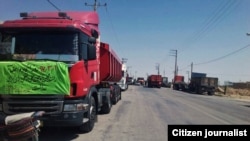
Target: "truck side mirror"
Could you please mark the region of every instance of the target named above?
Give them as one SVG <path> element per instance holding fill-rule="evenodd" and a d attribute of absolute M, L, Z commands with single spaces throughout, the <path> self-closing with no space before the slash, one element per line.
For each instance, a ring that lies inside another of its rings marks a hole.
<path fill-rule="evenodd" d="M 98 38 L 99 34 L 95 29 L 91 29 L 91 33 L 92 37 L 97 38 Z"/>
<path fill-rule="evenodd" d="M 88 40 L 88 42 L 92 44 L 96 44 L 96 38 L 94 37 L 89 37 Z"/>
<path fill-rule="evenodd" d="M 96 58 L 96 47 L 93 45 L 88 44 L 87 47 L 87 60 L 95 60 Z"/>

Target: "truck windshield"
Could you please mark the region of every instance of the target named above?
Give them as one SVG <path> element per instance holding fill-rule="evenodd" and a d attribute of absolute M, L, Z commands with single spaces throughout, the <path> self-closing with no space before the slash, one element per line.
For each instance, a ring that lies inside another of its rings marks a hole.
<path fill-rule="evenodd" d="M 24 56 L 36 56 L 34 57 L 26 57 L 24 58 L 25 60 L 30 59 L 54 59 L 56 55 L 65 56 L 77 56 L 78 54 L 78 34 L 74 32 L 57 32 L 59 31 L 51 32 L 53 31 L 47 32 L 37 31 L 35 32 L 28 32 L 8 33 L 2 32 L 0 38 L 0 56 L 1 54 L 0 60 L 6 60 L 6 58 L 8 58 L 7 60 L 11 59 L 16 59 L 15 55 L 16 56 L 20 55 Z M 71 61 L 68 59 L 62 59 L 65 60 Z M 13 56 L 10 58 L 8 57 Z"/>
<path fill-rule="evenodd" d="M 14 54 L 68 54 L 75 55 L 77 54 L 78 38 L 77 34 L 75 33 L 22 33 L 24 34 L 19 34 L 15 35 L 15 41 Z"/>

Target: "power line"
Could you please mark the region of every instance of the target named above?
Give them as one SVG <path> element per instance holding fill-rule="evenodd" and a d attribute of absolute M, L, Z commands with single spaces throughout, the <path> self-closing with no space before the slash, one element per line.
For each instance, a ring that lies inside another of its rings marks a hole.
<path fill-rule="evenodd" d="M 214 29 L 223 19 L 224 18 L 232 12 L 234 8 L 235 8 L 242 2 L 240 1 L 236 1 L 234 0 L 230 3 L 229 1 L 228 4 L 226 6 L 225 5 L 221 11 L 221 13 L 216 15 L 217 16 L 212 19 L 213 22 L 211 24 L 209 23 L 200 34 L 199 37 L 198 35 L 196 41 L 203 38 L 203 37 L 205 37 L 200 35 L 205 35 Z"/>
<path fill-rule="evenodd" d="M 198 65 L 202 65 L 214 62 L 221 60 L 238 52 L 242 50 L 248 48 L 246 47 L 250 47 L 250 44 L 249 44 L 245 46 L 230 53 L 220 57 L 207 61 L 199 63 L 193 64 L 193 63 L 190 65 L 187 65 L 187 66 L 180 69 L 178 70 L 181 71 L 182 71 L 189 67 L 191 67 L 191 65 L 196 65 L 197 66 Z"/>
<path fill-rule="evenodd" d="M 215 59 L 212 59 L 212 60 L 200 63 L 193 64 L 196 65 L 201 65 L 210 63 L 223 59 L 236 53 L 248 47 L 250 47 L 250 44 L 249 44 L 245 46 L 230 53 L 223 56 L 219 57 Z"/>
<path fill-rule="evenodd" d="M 189 38 L 189 44 L 195 43 L 196 42 L 201 39 L 213 29 L 217 26 L 217 24 L 221 22 L 223 18 L 224 18 L 232 12 L 232 9 L 236 8 L 241 2 L 242 1 L 237 1 L 233 0 L 229 1 L 227 0 L 224 2 L 220 3 L 218 7 L 216 9 L 212 14 L 212 15 L 207 18 L 203 23 L 203 24 L 200 29 L 195 32 L 192 37 Z M 187 43 L 185 43 L 185 49 L 187 49 Z"/>
<path fill-rule="evenodd" d="M 49 0 L 47 0 L 51 5 L 59 11 L 61 11 L 58 7 Z"/>
<path fill-rule="evenodd" d="M 120 44 L 118 36 L 114 27 L 114 25 L 112 21 L 112 19 L 108 11 L 108 10 L 106 6 L 106 12 L 110 22 L 112 30 L 114 33 L 115 38 L 119 46 L 120 46 Z M 123 55 L 124 54 L 122 49 L 121 48 L 122 54 Z"/>
<path fill-rule="evenodd" d="M 195 41 L 199 39 L 201 36 L 202 35 L 205 33 L 207 33 L 208 30 L 212 28 L 212 26 L 216 24 L 225 14 L 236 1 L 227 1 L 227 3 L 222 6 L 213 16 L 214 17 L 210 17 L 206 23 L 200 31 L 196 34 L 194 39 Z"/>

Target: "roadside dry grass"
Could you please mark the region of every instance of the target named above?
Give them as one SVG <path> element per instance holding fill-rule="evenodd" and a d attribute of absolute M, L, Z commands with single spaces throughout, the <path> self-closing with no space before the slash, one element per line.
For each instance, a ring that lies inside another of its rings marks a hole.
<path fill-rule="evenodd" d="M 250 90 L 248 89 L 236 89 L 229 87 L 228 86 L 225 90 L 225 87 L 218 87 L 218 88 L 215 95 L 218 96 L 220 96 L 232 98 L 246 100 L 250 100 Z M 226 94 L 225 92 L 226 89 Z"/>

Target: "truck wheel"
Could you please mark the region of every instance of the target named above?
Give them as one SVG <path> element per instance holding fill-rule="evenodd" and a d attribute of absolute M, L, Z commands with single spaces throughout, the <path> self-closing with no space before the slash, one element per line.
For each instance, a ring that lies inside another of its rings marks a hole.
<path fill-rule="evenodd" d="M 92 130 L 94 127 L 95 122 L 97 117 L 96 106 L 95 100 L 93 96 L 91 96 L 90 101 L 89 105 L 90 103 L 88 114 L 88 121 L 80 126 L 79 129 L 81 132 L 85 132 L 86 133 L 92 131 Z"/>
<path fill-rule="evenodd" d="M 116 104 L 118 100 L 117 99 L 118 95 L 117 94 L 117 89 L 114 85 L 113 89 L 114 88 L 112 91 L 113 96 L 112 99 L 112 104 L 115 105 Z"/>
<path fill-rule="evenodd" d="M 213 91 L 208 91 L 207 94 L 210 95 L 210 96 L 215 94 L 215 92 Z"/>
<path fill-rule="evenodd" d="M 121 101 L 121 89 L 118 87 L 117 86 L 116 93 L 117 97 L 116 104 L 120 99 Z"/>
<path fill-rule="evenodd" d="M 36 130 L 34 136 L 33 135 L 30 139 L 30 141 L 39 141 L 39 135 L 38 130 Z"/>
<path fill-rule="evenodd" d="M 202 92 L 201 88 L 197 88 L 196 91 L 197 94 L 202 94 Z"/>
<path fill-rule="evenodd" d="M 117 93 L 119 97 L 117 99 L 117 103 L 120 99 L 121 101 L 121 90 L 118 86 L 117 89 Z"/>
<path fill-rule="evenodd" d="M 118 100 L 117 99 L 117 95 L 114 91 L 112 103 L 114 106 L 116 104 Z"/>
<path fill-rule="evenodd" d="M 110 113 L 112 105 L 110 96 L 107 101 L 108 102 L 104 104 L 101 108 L 101 113 L 106 114 Z M 116 97 L 117 97 L 117 96 L 116 95 Z"/>
<path fill-rule="evenodd" d="M 120 101 L 122 98 L 122 94 L 120 90 L 119 92 L 120 98 L 119 97 Z"/>
<path fill-rule="evenodd" d="M 115 99 L 114 97 L 113 105 L 117 104 L 118 101 L 121 100 L 121 88 L 119 87 L 114 87 L 114 91 Z"/>

